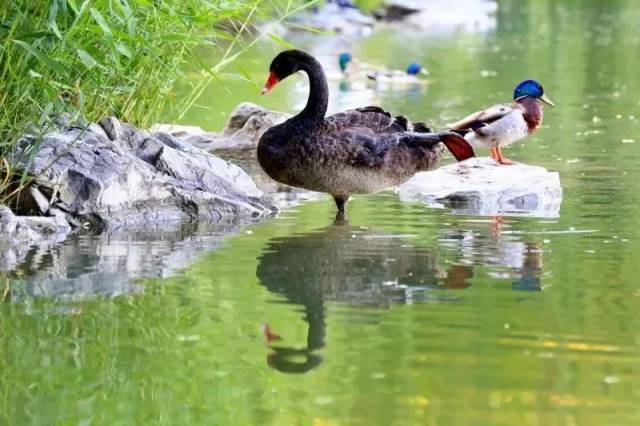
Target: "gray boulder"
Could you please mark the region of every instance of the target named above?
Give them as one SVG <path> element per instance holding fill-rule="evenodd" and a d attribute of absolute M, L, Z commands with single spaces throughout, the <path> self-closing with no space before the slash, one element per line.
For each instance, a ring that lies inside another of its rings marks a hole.
<path fill-rule="evenodd" d="M 42 143 L 37 144 L 34 137 L 23 137 L 12 162 L 26 169 L 35 179 L 36 194 L 42 194 L 32 199 L 41 211 L 62 211 L 70 223 L 85 222 L 110 228 L 146 225 L 176 221 L 202 220 L 213 222 L 248 219 L 272 214 L 275 208 L 261 198 L 262 194 L 248 175 L 238 167 L 162 132 L 152 134 L 137 129 L 114 118 L 109 118 L 84 128 L 67 127 L 46 135 Z"/>
<path fill-rule="evenodd" d="M 245 102 L 239 105 L 231 114 L 223 131 L 219 133 L 207 132 L 196 126 L 185 126 L 169 124 L 157 124 L 151 130 L 155 132 L 161 132 L 166 133 L 184 142 L 188 143 L 201 149 L 209 151 L 235 149 L 252 149 L 256 147 L 261 136 L 267 129 L 288 119 L 290 115 L 266 109 L 253 103 Z"/>
<path fill-rule="evenodd" d="M 482 215 L 521 215 L 537 217 L 558 217 L 562 198 L 562 189 L 558 173 L 548 171 L 543 167 L 520 164 L 508 166 L 498 165 L 494 160 L 487 158 L 472 158 L 463 162 L 457 163 L 427 172 L 419 173 L 397 188 L 401 201 L 420 201 L 431 207 L 450 208 L 457 214 Z"/>

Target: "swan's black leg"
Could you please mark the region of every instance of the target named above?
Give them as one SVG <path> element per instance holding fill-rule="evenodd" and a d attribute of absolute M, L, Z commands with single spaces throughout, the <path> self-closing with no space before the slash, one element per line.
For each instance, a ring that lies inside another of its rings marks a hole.
<path fill-rule="evenodd" d="M 334 195 L 334 200 L 336 205 L 338 209 L 338 211 L 336 215 L 336 220 L 344 220 L 346 217 L 346 204 L 350 196 L 346 195 Z"/>

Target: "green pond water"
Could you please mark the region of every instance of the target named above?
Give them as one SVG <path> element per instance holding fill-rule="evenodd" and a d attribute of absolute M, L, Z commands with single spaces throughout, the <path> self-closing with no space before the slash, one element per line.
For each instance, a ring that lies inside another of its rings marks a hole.
<path fill-rule="evenodd" d="M 0 278 L 0 424 L 190 424 L 341 425 L 348 424 L 601 425 L 640 424 L 640 123 L 640 4 L 635 1 L 511 1 L 500 1 L 495 25 L 489 32 L 424 34 L 396 27 L 353 40 L 314 36 L 288 36 L 290 43 L 328 56 L 347 48 L 363 61 L 402 67 L 411 60 L 422 61 L 432 72 L 429 86 L 342 92 L 332 85 L 334 108 L 375 102 L 396 113 L 439 126 L 483 106 L 509 100 L 515 83 L 530 76 L 540 80 L 558 108 L 546 110 L 544 126 L 537 135 L 504 151 L 510 158 L 559 172 L 564 194 L 558 217 L 505 217 L 502 224 L 483 216 L 462 215 L 401 200 L 392 192 L 353 198 L 347 224 L 333 225 L 334 204 L 325 197 L 290 207 L 275 218 L 249 225 L 199 225 L 107 235 L 82 234 L 57 247 L 34 248 L 17 270 Z M 256 85 L 231 79 L 209 89 L 181 121 L 217 131 L 239 101 L 253 101 L 272 108 L 294 112 L 305 101 L 304 78 L 293 77 L 262 99 Z M 258 45 L 240 63 L 260 85 L 277 45 Z M 263 323 L 282 339 L 267 344 Z"/>

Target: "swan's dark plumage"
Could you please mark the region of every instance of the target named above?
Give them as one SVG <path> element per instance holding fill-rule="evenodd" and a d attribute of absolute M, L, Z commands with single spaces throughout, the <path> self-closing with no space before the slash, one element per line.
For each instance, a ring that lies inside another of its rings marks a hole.
<path fill-rule="evenodd" d="M 380 107 L 372 106 L 342 112 L 325 118 L 329 91 L 320 65 L 313 57 L 301 51 L 292 50 L 283 52 L 273 60 L 270 70 L 270 81 L 280 81 L 292 73 L 301 70 L 307 72 L 310 82 L 310 93 L 307 105 L 299 114 L 281 124 L 271 127 L 260 139 L 257 153 L 260 164 L 268 175 L 279 182 L 333 195 L 340 211 L 350 194 L 369 193 L 389 188 L 405 181 L 418 171 L 430 168 L 437 162 L 444 149 L 443 141 L 459 160 L 474 154 L 471 148 L 459 135 L 451 132 L 429 133 L 430 129 L 422 123 L 414 126 L 403 116 L 394 117 Z"/>

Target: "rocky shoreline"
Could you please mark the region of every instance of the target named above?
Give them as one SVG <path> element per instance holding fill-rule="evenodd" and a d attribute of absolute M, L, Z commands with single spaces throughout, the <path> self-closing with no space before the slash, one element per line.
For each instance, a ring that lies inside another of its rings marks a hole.
<path fill-rule="evenodd" d="M 158 129 L 150 132 L 138 129 L 111 117 L 84 127 L 62 124 L 39 143 L 35 135 L 24 136 L 10 160 L 17 168 L 26 169 L 33 180 L 20 196 L 13 212 L 6 206 L 0 206 L 0 270 L 8 270 L 18 265 L 32 245 L 61 243 L 71 234 L 81 229 L 117 230 L 138 229 L 191 222 L 231 225 L 237 226 L 277 214 L 278 208 L 256 185 L 253 180 L 243 169 L 208 152 Z M 241 120 L 241 115 L 251 118 L 259 110 L 245 107 L 232 117 L 225 132 L 215 140 L 227 147 L 257 142 L 264 126 L 270 126 L 276 115 L 263 114 L 259 126 L 255 122 L 259 118 Z M 250 136 L 249 128 L 259 132 Z"/>
<path fill-rule="evenodd" d="M 39 144 L 35 136 L 24 136 L 10 160 L 19 169 L 27 170 L 34 179 L 18 200 L 16 211 L 52 217 L 62 217 L 73 227 L 87 226 L 113 228 L 178 221 L 201 220 L 217 222 L 232 218 L 254 218 L 272 215 L 278 210 L 265 199 L 249 175 L 240 168 L 212 154 L 163 132 L 148 132 L 120 122 L 113 117 L 85 127 L 65 126 L 45 136 Z"/>
<path fill-rule="evenodd" d="M 33 136 L 24 137 L 12 159 L 13 164 L 23 164 L 35 179 L 25 191 L 15 212 L 0 205 L 0 271 L 9 271 L 26 262 L 34 248 L 52 248 L 63 242 L 72 234 L 121 235 L 144 232 L 150 229 L 172 229 L 194 224 L 237 230 L 244 225 L 277 215 L 279 210 L 309 200 L 320 199 L 324 195 L 282 185 L 269 178 L 260 168 L 255 157 L 255 148 L 262 134 L 270 127 L 286 119 L 290 115 L 267 110 L 252 103 L 242 103 L 231 114 L 223 131 L 219 133 L 206 132 L 198 127 L 158 124 L 149 131 L 139 130 L 112 117 L 84 127 L 64 125 L 46 136 L 38 148 Z M 475 158 L 432 171 L 420 173 L 397 189 L 401 201 L 425 203 L 428 207 L 452 209 L 452 213 L 482 216 L 514 214 L 541 217 L 558 217 L 563 192 L 558 174 L 540 167 L 524 165 L 499 167 L 489 159 Z M 145 235 L 145 245 L 154 232 Z"/>

